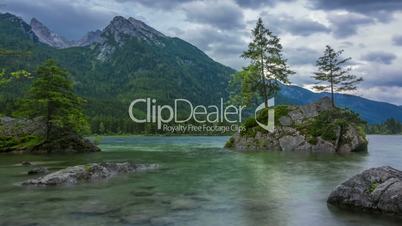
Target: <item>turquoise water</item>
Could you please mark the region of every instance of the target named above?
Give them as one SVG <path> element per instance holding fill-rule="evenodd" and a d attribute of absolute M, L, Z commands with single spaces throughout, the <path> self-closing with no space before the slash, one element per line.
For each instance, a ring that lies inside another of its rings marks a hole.
<path fill-rule="evenodd" d="M 253 153 L 238 153 L 229 151 L 222 148 L 228 137 L 105 137 L 101 143 L 102 153 L 71 155 L 34 156 L 30 155 L 0 155 L 0 225 L 192 225 L 206 226 L 219 225 L 259 225 L 335 225 L 402 225 L 402 219 L 394 217 L 355 213 L 327 206 L 326 199 L 331 190 L 337 185 L 354 174 L 370 167 L 388 165 L 402 170 L 402 136 L 369 136 L 369 153 L 345 155 L 285 153 L 281 152 Z M 70 187 L 36 188 L 24 188 L 17 184 L 22 181 L 34 177 L 25 175 L 29 167 L 18 165 L 23 160 L 31 161 L 36 165 L 46 166 L 53 170 L 82 163 L 106 161 L 124 161 L 129 160 L 139 163 L 158 163 L 162 166 L 159 171 L 121 176 L 107 181 Z"/>

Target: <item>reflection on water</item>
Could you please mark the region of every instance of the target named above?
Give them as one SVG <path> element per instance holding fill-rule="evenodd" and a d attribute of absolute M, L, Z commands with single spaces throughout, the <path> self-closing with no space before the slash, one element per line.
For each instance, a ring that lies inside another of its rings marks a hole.
<path fill-rule="evenodd" d="M 326 203 L 327 196 L 336 185 L 358 172 L 371 166 L 389 165 L 402 169 L 402 136 L 370 136 L 369 154 L 336 155 L 324 154 L 309 154 L 274 152 L 268 153 L 236 153 L 222 149 L 227 137 L 107 137 L 102 142 L 103 153 L 76 155 L 32 156 L 20 155 L 13 156 L 5 155 L 0 156 L 0 225 L 201 225 L 365 225 L 400 225 L 401 219 L 360 214 L 328 207 Z M 29 178 L 25 173 L 30 168 L 17 165 L 21 160 L 28 160 L 55 170 L 67 166 L 90 162 L 131 160 L 139 163 L 148 162 L 161 164 L 162 169 L 156 172 L 135 174 L 123 176 L 95 184 L 85 184 L 73 187 L 24 189 L 16 184 Z"/>

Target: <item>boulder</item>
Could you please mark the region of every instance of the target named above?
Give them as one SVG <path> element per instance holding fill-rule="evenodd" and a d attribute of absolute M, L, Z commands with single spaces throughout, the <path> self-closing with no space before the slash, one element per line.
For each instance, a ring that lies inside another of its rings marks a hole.
<path fill-rule="evenodd" d="M 244 129 L 234 134 L 226 144 L 225 147 L 241 151 L 253 151 L 257 150 L 264 151 L 287 151 L 310 152 L 344 153 L 362 151 L 367 151 L 367 146 L 368 142 L 365 136 L 363 123 L 357 115 L 352 112 L 342 109 L 332 107 L 330 98 L 326 97 L 315 103 L 302 106 L 277 106 L 275 109 L 275 128 L 273 132 L 269 132 L 260 127 L 248 119 L 243 126 Z M 263 112 L 258 116 L 260 122 L 267 119 L 268 115 Z"/>
<path fill-rule="evenodd" d="M 329 196 L 327 202 L 333 205 L 345 208 L 349 208 L 392 214 L 402 216 L 402 172 L 386 165 L 382 167 L 367 169 L 361 173 L 354 176 L 335 188 Z"/>
<path fill-rule="evenodd" d="M 22 185 L 37 186 L 43 186 L 66 185 L 74 185 L 79 183 L 88 182 L 93 182 L 102 180 L 107 179 L 113 177 L 117 175 L 158 169 L 160 165 L 154 164 L 134 164 L 129 162 L 115 163 L 106 163 L 95 163 L 84 165 L 73 166 L 49 174 L 35 179 L 28 180 L 22 183 Z"/>

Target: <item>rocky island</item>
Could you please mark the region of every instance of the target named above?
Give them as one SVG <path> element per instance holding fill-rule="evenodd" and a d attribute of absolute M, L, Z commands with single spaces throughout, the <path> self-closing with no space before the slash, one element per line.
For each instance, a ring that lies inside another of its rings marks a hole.
<path fill-rule="evenodd" d="M 365 135 L 364 128 L 364 122 L 359 118 L 357 114 L 347 110 L 337 108 L 332 106 L 330 98 L 325 97 L 316 103 L 300 106 L 287 106 L 283 105 L 275 107 L 275 129 L 272 133 L 265 130 L 259 126 L 254 118 L 247 119 L 244 123 L 244 130 L 237 133 L 231 137 L 224 147 L 241 151 L 253 151 L 257 150 L 268 151 L 288 151 L 342 153 L 363 151 L 367 151 L 368 142 Z M 267 122 L 268 118 L 268 111 L 263 109 L 257 117 L 260 122 Z"/>
<path fill-rule="evenodd" d="M 72 131 L 59 129 L 54 131 L 51 140 L 45 140 L 46 128 L 44 121 L 40 118 L 28 119 L 19 119 L 8 117 L 0 117 L 0 153 L 52 153 L 81 152 L 96 152 L 101 150 L 98 147 L 88 140 L 77 134 Z"/>

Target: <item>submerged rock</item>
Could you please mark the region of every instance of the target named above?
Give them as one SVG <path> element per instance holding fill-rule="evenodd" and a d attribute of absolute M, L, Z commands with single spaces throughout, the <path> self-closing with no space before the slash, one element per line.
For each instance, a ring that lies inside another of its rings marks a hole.
<path fill-rule="evenodd" d="M 45 174 L 49 173 L 49 172 L 48 168 L 44 167 L 37 167 L 30 169 L 27 174 L 30 175 L 41 174 Z"/>
<path fill-rule="evenodd" d="M 258 150 L 281 151 L 320 152 L 328 152 L 332 153 L 336 152 L 347 153 L 345 152 L 367 151 L 367 146 L 368 142 L 365 136 L 363 123 L 355 113 L 345 110 L 332 107 L 330 98 L 324 98 L 316 103 L 300 106 L 279 106 L 275 107 L 275 128 L 273 132 L 269 132 L 260 127 L 254 118 L 248 118 L 244 124 L 245 130 L 239 132 L 232 136 L 225 146 L 225 147 L 241 151 Z M 267 123 L 268 119 L 268 110 L 264 110 L 257 116 L 258 122 Z"/>
<path fill-rule="evenodd" d="M 329 196 L 327 202 L 330 204 L 341 207 L 351 208 L 393 214 L 402 216 L 402 171 L 400 171 L 388 166 L 382 166 L 384 167 L 373 168 L 366 170 L 363 172 L 354 176 L 335 188 Z"/>
<path fill-rule="evenodd" d="M 61 185 L 72 185 L 85 182 L 93 182 L 101 180 L 110 178 L 117 175 L 135 172 L 141 172 L 145 171 L 158 169 L 160 165 L 154 164 L 135 164 L 128 162 L 124 162 L 122 163 L 93 163 L 91 164 L 74 166 L 63 169 L 35 179 L 28 180 L 22 183 L 22 185 L 44 186 Z"/>

